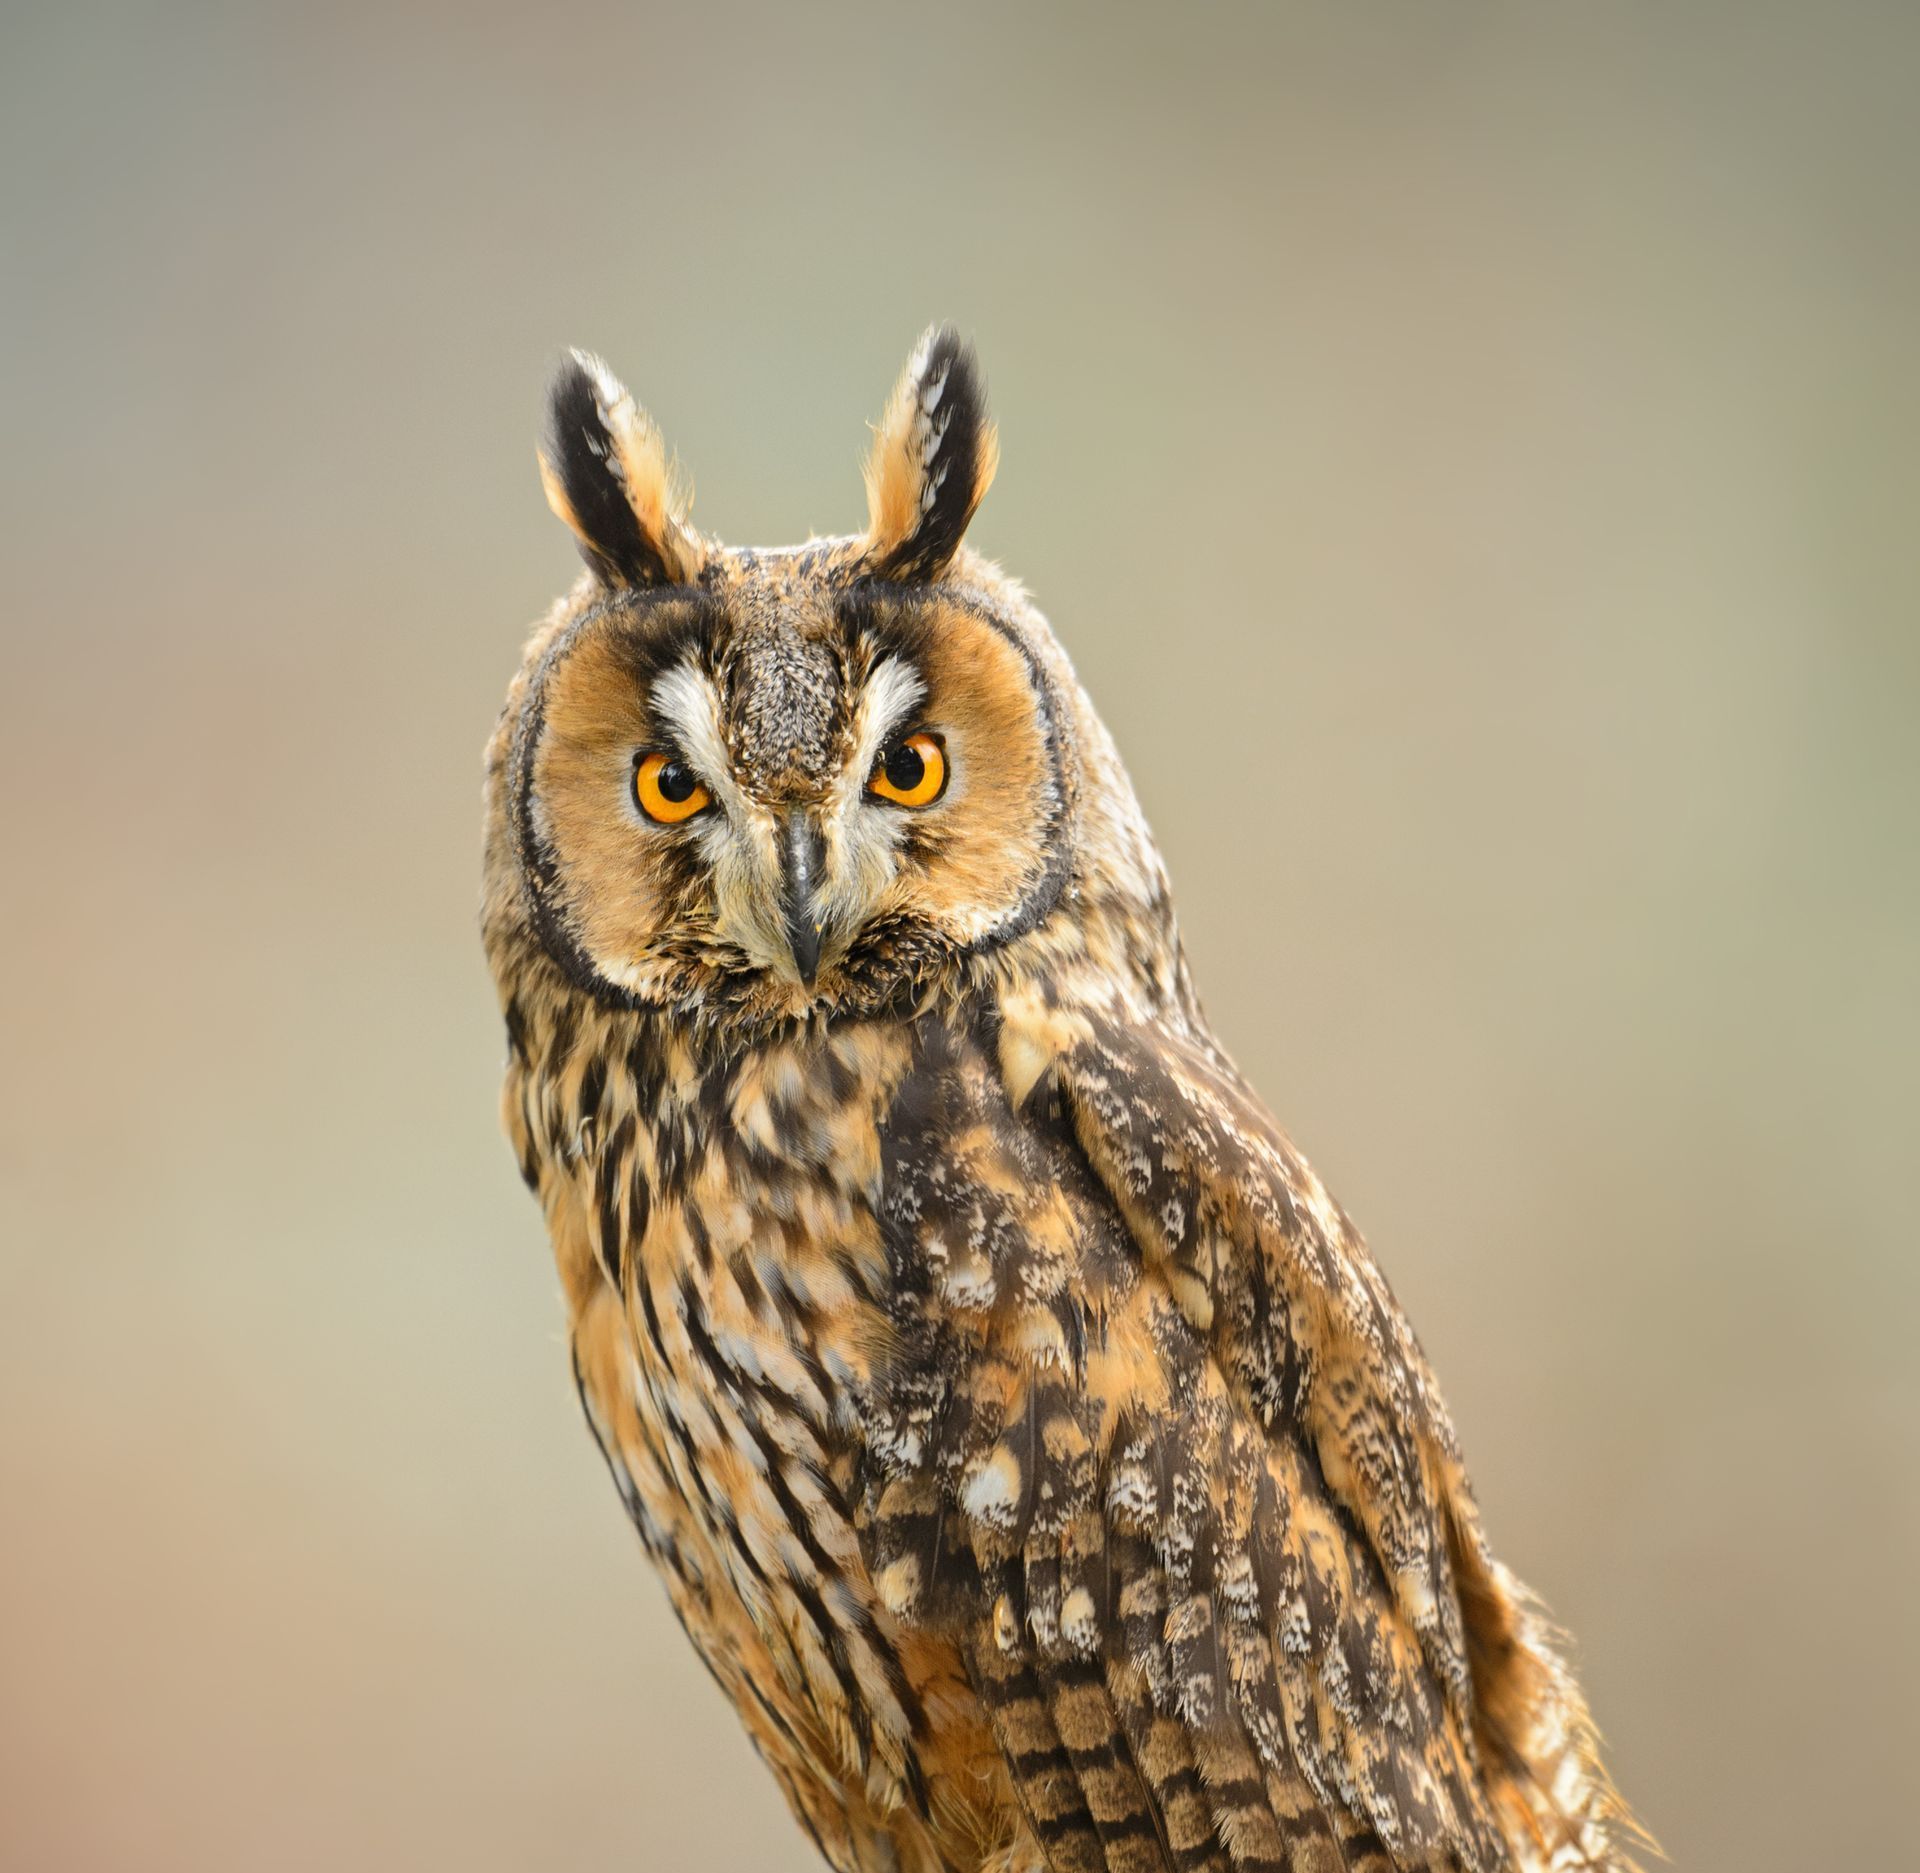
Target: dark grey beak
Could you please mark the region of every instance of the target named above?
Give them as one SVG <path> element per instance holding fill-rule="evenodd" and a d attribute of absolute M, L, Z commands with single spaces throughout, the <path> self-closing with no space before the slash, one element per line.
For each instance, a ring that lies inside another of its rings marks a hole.
<path fill-rule="evenodd" d="M 803 984 L 811 989 L 816 980 L 822 931 L 813 916 L 810 900 L 824 862 L 824 840 L 807 815 L 797 808 L 785 815 L 780 830 L 785 930 L 794 962 Z"/>

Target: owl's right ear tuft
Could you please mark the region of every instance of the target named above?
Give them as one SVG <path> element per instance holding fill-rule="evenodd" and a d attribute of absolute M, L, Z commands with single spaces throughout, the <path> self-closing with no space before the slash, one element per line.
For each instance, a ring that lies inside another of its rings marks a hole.
<path fill-rule="evenodd" d="M 668 460 L 658 427 L 598 356 L 575 349 L 561 365 L 550 389 L 547 436 L 538 458 L 548 504 L 573 533 L 590 568 L 609 587 L 684 584 L 697 576 L 704 556 L 698 535 L 685 523 L 686 494 Z"/>
<path fill-rule="evenodd" d="M 898 383 L 876 433 L 864 473 L 869 503 L 865 556 L 873 571 L 882 578 L 924 582 L 940 579 L 957 555 L 968 524 L 993 478 L 998 457 L 997 434 L 987 414 L 983 379 L 973 349 L 949 326 L 936 326 L 925 333 Z"/>

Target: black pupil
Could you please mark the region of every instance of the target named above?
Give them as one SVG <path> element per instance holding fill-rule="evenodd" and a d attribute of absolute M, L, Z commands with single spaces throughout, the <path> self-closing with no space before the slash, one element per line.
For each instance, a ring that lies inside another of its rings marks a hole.
<path fill-rule="evenodd" d="M 695 792 L 697 784 L 694 774 L 684 763 L 670 760 L 658 770 L 655 777 L 655 783 L 662 798 L 672 804 L 683 804 Z"/>
<path fill-rule="evenodd" d="M 920 751 L 910 743 L 903 742 L 890 749 L 884 758 L 884 771 L 887 781 L 897 792 L 910 793 L 921 784 L 925 774 L 926 763 Z"/>

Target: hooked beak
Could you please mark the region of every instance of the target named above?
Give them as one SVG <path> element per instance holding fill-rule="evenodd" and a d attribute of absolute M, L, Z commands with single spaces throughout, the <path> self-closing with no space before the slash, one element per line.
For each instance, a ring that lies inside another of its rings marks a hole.
<path fill-rule="evenodd" d="M 803 811 L 794 810 L 785 815 L 780 828 L 780 850 L 782 873 L 782 901 L 785 930 L 795 967 L 804 986 L 813 987 L 820 956 L 821 927 L 812 914 L 812 894 L 824 862 L 824 838 Z"/>

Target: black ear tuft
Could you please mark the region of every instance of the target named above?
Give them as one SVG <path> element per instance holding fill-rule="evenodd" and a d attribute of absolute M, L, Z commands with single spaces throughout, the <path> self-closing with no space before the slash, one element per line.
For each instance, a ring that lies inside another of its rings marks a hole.
<path fill-rule="evenodd" d="M 984 382 L 973 350 L 951 326 L 939 326 L 925 334 L 894 393 L 876 437 L 866 470 L 870 515 L 868 557 L 877 575 L 903 581 L 937 579 L 956 555 L 973 514 L 990 483 L 997 463 L 997 437 L 987 415 Z"/>
<path fill-rule="evenodd" d="M 685 581 L 698 569 L 697 541 L 681 522 L 679 493 L 673 486 L 662 441 L 651 420 L 598 358 L 575 350 L 561 365 L 550 389 L 548 430 L 539 459 L 550 505 L 574 533 L 585 558 L 604 583 L 642 586 Z"/>

